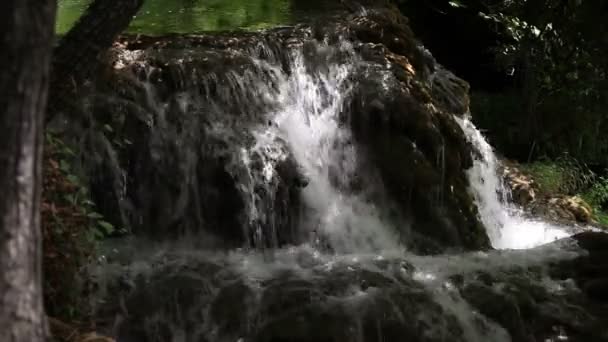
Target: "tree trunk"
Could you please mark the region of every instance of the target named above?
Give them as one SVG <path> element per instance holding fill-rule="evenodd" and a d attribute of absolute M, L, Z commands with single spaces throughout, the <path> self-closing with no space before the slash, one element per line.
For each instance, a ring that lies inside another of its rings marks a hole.
<path fill-rule="evenodd" d="M 0 202 L 0 340 L 10 342 L 31 342 L 44 341 L 46 334 L 41 282 L 41 239 L 39 225 L 39 206 L 41 186 L 41 159 L 43 118 L 46 106 L 56 7 L 56 0 L 1 0 L 0 5 L 0 98 L 0 187 L 1 193 Z"/>
<path fill-rule="evenodd" d="M 90 78 L 98 68 L 100 64 L 101 57 L 112 45 L 117 36 L 127 28 L 134 16 L 143 4 L 144 0 L 95 0 L 88 8 L 72 29 L 61 39 L 58 47 L 54 50 L 50 100 L 47 121 L 59 111 L 66 111 L 67 116 L 72 116 L 75 96 L 80 87 Z"/>

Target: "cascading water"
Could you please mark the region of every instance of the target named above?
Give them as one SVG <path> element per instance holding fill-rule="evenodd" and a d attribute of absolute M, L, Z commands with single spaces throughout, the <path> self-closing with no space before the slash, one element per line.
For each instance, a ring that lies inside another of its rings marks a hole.
<path fill-rule="evenodd" d="M 429 211 L 425 215 L 448 212 L 423 206 L 429 204 L 455 203 L 454 189 L 467 177 L 449 177 L 459 163 L 448 151 L 464 135 L 479 153 L 468 173 L 469 183 L 492 244 L 499 249 L 529 248 L 568 235 L 557 227 L 527 219 L 499 197 L 504 188 L 496 172 L 497 161 L 491 147 L 468 119 L 452 119 L 450 113 L 422 112 L 430 103 L 418 107 L 408 102 L 395 102 L 404 108 L 386 106 L 397 94 L 410 95 L 405 80 L 420 82 L 402 74 L 395 76 L 383 50 L 380 56 L 373 54 L 378 45 L 357 45 L 342 36 L 316 41 L 306 32 L 281 48 L 288 50 L 281 55 L 264 41 L 253 48 L 229 51 L 223 56 L 233 68 L 208 74 L 197 73 L 201 66 L 178 63 L 179 85 L 193 83 L 190 88 L 183 86 L 176 94 L 166 93 L 166 82 L 154 82 L 153 70 L 147 70 L 144 89 L 150 116 L 151 136 L 143 151 L 152 153 L 138 169 L 153 170 L 151 180 L 135 187 L 145 195 L 161 193 L 167 199 L 140 214 L 168 211 L 168 220 L 147 219 L 146 224 L 176 227 L 200 228 L 182 239 L 158 242 L 135 238 L 124 246 L 108 246 L 107 263 L 93 268 L 100 294 L 94 305 L 100 326 L 122 342 L 140 341 L 297 342 L 362 342 L 407 341 L 440 342 L 533 341 L 522 336 L 552 341 L 561 336 L 564 319 L 579 314 L 563 294 L 573 287 L 567 279 L 553 280 L 544 265 L 578 257 L 579 251 L 569 240 L 523 251 L 462 252 L 461 246 L 448 244 L 458 253 L 429 256 L 416 255 L 404 247 L 403 227 L 397 226 L 377 200 L 388 193 L 398 194 L 407 206 Z M 407 149 L 408 153 L 396 156 L 413 160 L 410 164 L 389 158 L 390 165 L 429 165 L 426 169 L 399 169 L 388 176 L 403 175 L 429 185 L 416 195 L 408 182 L 386 185 L 372 172 L 378 160 L 363 142 L 388 149 Z M 357 121 L 353 98 L 360 95 L 363 82 L 373 97 L 369 121 Z M 530 331 L 521 311 L 541 321 L 553 307 L 559 307 L 561 317 L 545 319 L 542 332 Z M 449 92 L 456 77 L 442 70 L 447 77 L 444 92 Z M 355 128 L 367 124 L 376 135 L 371 138 Z M 403 110 L 400 122 L 389 115 L 391 110 Z M 397 61 L 405 71 L 413 68 L 405 58 Z M 213 244 L 228 238 L 238 242 L 234 245 Z M 380 131 L 384 124 L 397 127 L 396 131 Z M 430 95 L 421 92 L 413 101 L 422 101 Z M 412 198 L 424 201 L 428 192 L 428 202 L 410 204 Z M 398 136 L 393 140 L 384 139 L 385 132 Z M 436 176 L 418 172 L 438 169 Z"/>
<path fill-rule="evenodd" d="M 379 215 L 374 206 L 350 191 L 349 186 L 356 174 L 358 166 L 357 153 L 348 129 L 339 120 L 345 102 L 350 95 L 351 82 L 349 78 L 356 67 L 357 59 L 351 47 L 345 43 L 337 50 L 326 45 L 316 46 L 317 52 L 327 54 L 329 58 L 338 53 L 347 57 L 344 64 L 332 63 L 324 67 L 319 71 L 307 70 L 303 55 L 297 51 L 292 55 L 291 75 L 281 82 L 276 100 L 280 103 L 278 111 L 271 113 L 281 135 L 287 142 L 296 160 L 303 169 L 310 182 L 303 192 L 304 201 L 313 211 L 311 217 L 306 218 L 305 224 L 310 230 L 315 243 L 319 243 L 319 239 L 326 240 L 332 250 L 339 253 L 389 252 L 398 249 L 398 244 Z"/>
<path fill-rule="evenodd" d="M 469 118 L 466 117 L 458 121 L 468 139 L 480 155 L 475 159 L 474 165 L 468 172 L 471 187 L 476 199 L 482 221 L 486 228 L 493 247 L 500 249 L 517 249 L 530 248 L 557 240 L 571 235 L 575 232 L 572 227 L 557 226 L 543 221 L 526 218 L 523 212 L 508 201 L 508 191 L 503 180 L 498 175 L 498 161 L 493 149 Z"/>
<path fill-rule="evenodd" d="M 307 180 L 302 196 L 308 214 L 297 225 L 302 234 L 309 237 L 309 242 L 339 253 L 391 252 L 400 249 L 398 241 L 372 203 L 351 189 L 359 167 L 355 145 L 346 124 L 340 119 L 345 103 L 349 99 L 353 73 L 357 67 L 358 59 L 351 45 L 345 42 L 337 48 L 323 43 L 307 44 L 308 53 L 328 59 L 326 66 L 307 63 L 302 46 L 294 49 L 287 55 L 289 74 L 285 72 L 272 56 L 267 60 L 252 58 L 253 71 L 240 75 L 229 73 L 228 88 L 214 100 L 206 90 L 204 101 L 212 102 L 212 109 L 218 112 L 217 117 L 230 114 L 222 107 L 222 101 L 236 102 L 235 111 L 241 115 L 258 118 L 262 123 L 246 122 L 238 132 L 221 121 L 212 124 L 206 135 L 229 141 L 230 161 L 226 170 L 239 181 L 239 190 L 246 207 L 245 214 L 247 223 L 244 235 L 248 245 L 255 248 L 278 247 L 278 228 L 270 217 L 279 209 L 274 206 L 275 198 L 281 178 L 277 173 L 278 166 L 292 156 Z M 168 136 L 166 111 L 169 106 L 158 101 L 153 87 L 146 81 L 147 102 L 154 110 L 157 134 L 162 137 Z M 179 103 L 179 115 L 188 116 L 189 104 L 201 102 L 186 94 L 179 99 L 190 98 Z M 188 168 L 184 173 L 186 181 L 193 177 L 193 158 L 185 158 L 181 164 Z M 187 131 L 171 136 L 171 144 L 180 139 L 189 139 L 188 135 L 195 133 Z M 263 55 L 269 55 L 270 48 L 262 46 Z M 193 187 L 193 182 L 183 183 L 183 187 Z M 236 135 L 245 135 L 245 139 L 231 138 Z M 218 84 L 217 77 L 207 77 Z M 189 143 L 184 141 L 180 145 L 185 148 Z M 187 153 L 183 147 L 181 153 Z"/>

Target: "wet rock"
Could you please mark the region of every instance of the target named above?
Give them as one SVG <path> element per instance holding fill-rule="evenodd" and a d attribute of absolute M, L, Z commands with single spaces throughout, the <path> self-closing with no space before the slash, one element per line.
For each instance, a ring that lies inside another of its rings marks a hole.
<path fill-rule="evenodd" d="M 403 339 L 428 342 L 449 341 L 544 341 L 566 336 L 570 342 L 608 341 L 605 288 L 608 277 L 605 254 L 608 234 L 584 233 L 574 237 L 582 251 L 567 240 L 527 251 L 491 251 L 484 255 L 477 254 L 422 257 L 349 261 L 302 256 L 293 263 L 279 257 L 258 265 L 260 255 L 234 254 L 232 259 L 188 251 L 150 258 L 148 271 L 136 271 L 137 267 L 130 265 L 123 275 L 132 279 L 133 287 L 106 292 L 105 305 L 115 302 L 122 309 L 100 310 L 98 318 L 100 331 L 121 341 L 147 341 L 181 339 L 188 341 L 333 341 L 345 342 L 354 340 L 372 342 Z M 114 318 L 117 311 L 123 319 Z M 112 324 L 118 325 L 112 335 Z"/>
<path fill-rule="evenodd" d="M 119 322 L 114 334 L 119 341 L 146 341 L 182 339 L 186 341 L 233 341 L 241 339 L 248 341 L 336 341 L 345 342 L 355 340 L 374 342 L 404 338 L 417 341 L 440 342 L 447 334 L 455 341 L 466 341 L 457 318 L 434 301 L 432 293 L 421 284 L 414 281 L 403 270 L 401 263 L 379 263 L 370 270 L 360 264 L 335 264 L 331 271 L 318 267 L 301 265 L 305 273 L 295 272 L 291 269 L 266 270 L 256 278 L 240 272 L 229 262 L 219 267 L 204 260 L 204 256 L 174 254 L 146 275 L 134 275 L 136 286 L 123 296 L 121 303 L 125 315 L 121 320 L 109 319 L 104 321 Z M 111 297 L 121 295 L 114 291 L 108 293 Z M 106 303 L 115 301 L 107 298 Z M 98 316 L 100 322 L 105 320 Z"/>
<path fill-rule="evenodd" d="M 605 289 L 608 289 L 608 277 L 604 278 L 594 279 L 586 282 L 583 289 L 588 296 L 594 300 L 605 302 L 608 302 L 608 291 Z"/>
<path fill-rule="evenodd" d="M 504 163 L 506 164 L 503 168 L 503 177 L 505 180 L 507 186 L 510 190 L 511 200 L 515 203 L 521 206 L 527 206 L 536 199 L 537 186 L 533 179 L 529 176 L 521 172 L 518 167 L 510 163 Z"/>
<path fill-rule="evenodd" d="M 470 101 L 469 94 L 470 87 L 467 82 L 457 77 L 449 71 L 439 66 L 436 71 L 431 76 L 431 83 L 430 88 L 436 103 L 446 112 L 461 115 L 469 112 Z"/>
<path fill-rule="evenodd" d="M 537 217 L 542 217 L 554 222 L 565 223 L 570 223 L 574 222 L 591 224 L 595 223 L 593 209 L 591 206 L 578 196 L 570 196 L 543 192 L 531 176 L 521 171 L 517 164 L 511 161 L 503 160 L 502 172 L 504 181 L 510 193 L 505 195 L 509 197 L 512 201 Z"/>
<path fill-rule="evenodd" d="M 329 171 L 330 182 L 345 191 L 379 204 L 408 247 L 426 253 L 435 253 L 450 248 L 473 250 L 489 248 L 489 242 L 468 189 L 465 171 L 471 164 L 471 149 L 454 117 L 468 112 L 468 84 L 441 67 L 417 40 L 397 8 L 383 1 L 364 4 L 364 8 L 347 3 L 315 22 L 259 32 L 219 33 L 160 37 L 122 36 L 108 56 L 106 74 L 96 87 L 91 105 L 100 124 L 112 126 L 113 133 L 106 137 L 115 156 L 113 165 L 92 164 L 90 174 L 100 175 L 96 193 L 105 214 L 136 232 L 163 239 L 201 230 L 225 240 L 225 245 L 264 248 L 300 243 L 309 233 L 298 231 L 299 215 L 308 208 L 302 208 L 301 193 L 309 181 L 299 168 L 287 143 L 274 136 L 271 150 L 261 150 L 256 141 L 277 129 L 265 114 L 277 109 L 276 93 L 284 80 L 301 65 L 311 75 L 326 73 L 329 65 L 353 64 L 348 84 L 351 89 L 340 113 L 340 123 L 351 128 L 359 159 L 356 172 L 346 182 L 343 170 Z M 379 190 L 364 186 L 370 182 L 379 183 Z M 110 197 L 103 194 L 110 184 L 113 190 Z M 294 54 L 302 59 L 294 62 Z"/>
<path fill-rule="evenodd" d="M 570 341 L 608 341 L 608 331 L 604 325 L 607 318 L 605 308 L 605 281 L 608 270 L 599 271 L 607 261 L 601 254 L 608 238 L 608 234 L 587 232 L 577 235 L 573 238 L 583 250 L 575 257 L 566 258 L 547 263 L 540 267 L 529 267 L 519 268 L 507 266 L 499 271 L 495 270 L 481 274 L 477 277 L 466 277 L 458 284 L 463 298 L 487 317 L 495 321 L 508 331 L 513 341 L 535 341 L 559 338 L 566 338 Z M 544 274 L 548 268 L 550 276 Z"/>
<path fill-rule="evenodd" d="M 606 289 L 608 285 L 608 234 L 596 232 L 587 232 L 578 234 L 573 237 L 578 243 L 588 254 L 581 257 L 568 265 L 564 265 L 564 269 L 572 273 L 574 278 L 580 287 L 593 301 L 604 302 L 608 301 Z"/>
<path fill-rule="evenodd" d="M 369 62 L 385 59 L 385 63 L 391 63 L 391 72 L 388 76 L 382 68 L 370 66 L 364 73 L 367 77 L 362 81 L 350 107 L 350 120 L 355 137 L 362 146 L 360 151 L 368 156 L 380 173 L 381 178 L 393 200 L 397 203 L 399 212 L 405 213 L 415 237 L 407 236 L 418 251 L 430 252 L 440 250 L 446 246 L 461 246 L 467 249 L 487 248 L 489 244 L 483 226 L 478 222 L 476 206 L 467 190 L 468 184 L 464 172 L 471 164 L 471 150 L 452 115 L 462 115 L 468 108 L 467 86 L 465 82 L 439 67 L 430 77 L 435 80 L 431 83 L 421 79 L 407 59 L 397 59 L 383 48 L 369 47 L 364 55 Z M 454 84 L 454 87 L 444 87 L 433 92 L 433 85 L 445 78 L 445 84 Z M 430 237 L 435 243 L 428 244 L 422 239 L 417 239 L 416 235 Z M 462 98 L 459 104 L 449 101 L 458 97 Z"/>
<path fill-rule="evenodd" d="M 568 197 L 551 198 L 548 202 L 550 204 L 559 207 L 570 214 L 576 221 L 581 222 L 587 223 L 592 222 L 593 210 L 590 205 L 586 203 L 583 199 L 577 196 L 572 196 Z"/>

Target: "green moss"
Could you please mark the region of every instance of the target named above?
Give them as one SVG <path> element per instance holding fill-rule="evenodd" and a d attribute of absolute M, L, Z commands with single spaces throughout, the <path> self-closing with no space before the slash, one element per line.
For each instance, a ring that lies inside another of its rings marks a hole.
<path fill-rule="evenodd" d="M 594 213 L 594 218 L 603 226 L 608 227 L 608 212 L 607 208 L 608 202 L 608 179 L 601 177 L 585 192 L 581 196 L 586 202 L 590 204 L 593 209 Z"/>
<path fill-rule="evenodd" d="M 557 164 L 547 162 L 536 162 L 531 164 L 522 165 L 522 171 L 532 176 L 534 180 L 543 192 L 552 193 L 560 193 L 563 185 L 563 181 L 565 177 L 563 168 L 562 170 Z"/>
<path fill-rule="evenodd" d="M 603 177 L 598 177 L 582 165 L 571 158 L 564 157 L 554 161 L 540 161 L 528 164 L 521 165 L 521 170 L 532 177 L 538 186 L 541 193 L 551 195 L 565 194 L 579 196 L 592 207 L 594 218 L 599 224 L 608 227 L 608 179 Z"/>
<path fill-rule="evenodd" d="M 294 15 L 291 10 L 291 2 L 287 0 L 201 0 L 187 1 L 147 0 L 129 27 L 129 32 L 156 35 L 171 33 L 185 33 L 239 29 L 254 30 L 292 23 Z M 59 34 L 65 34 L 77 20 L 92 0 L 59 0 L 58 17 L 56 29 Z"/>

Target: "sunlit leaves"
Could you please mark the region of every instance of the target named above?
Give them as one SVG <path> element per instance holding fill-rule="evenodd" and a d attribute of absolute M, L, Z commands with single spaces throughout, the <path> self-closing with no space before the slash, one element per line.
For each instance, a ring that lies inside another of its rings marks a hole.
<path fill-rule="evenodd" d="M 170 0 L 146 0 L 143 7 L 135 17 L 129 29 L 130 32 L 147 34 L 186 33 L 238 29 L 260 29 L 292 23 L 290 7 L 291 0 L 192 0 L 186 1 Z M 60 0 L 58 9 L 57 32 L 61 34 L 66 33 L 79 17 L 91 0 Z"/>

